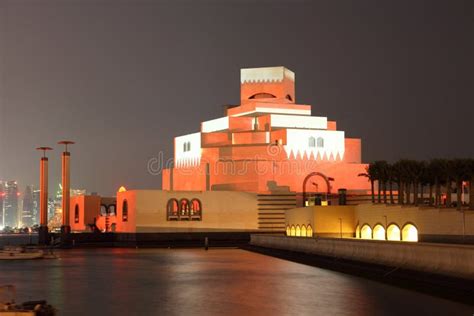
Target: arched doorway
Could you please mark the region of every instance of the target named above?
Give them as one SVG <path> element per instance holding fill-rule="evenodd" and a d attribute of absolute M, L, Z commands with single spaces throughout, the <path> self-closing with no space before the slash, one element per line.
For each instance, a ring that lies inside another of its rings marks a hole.
<path fill-rule="evenodd" d="M 169 199 L 167 203 L 167 216 L 168 220 L 178 220 L 179 216 L 179 204 L 177 199 Z"/>
<path fill-rule="evenodd" d="M 303 224 L 301 228 L 301 235 L 302 237 L 306 237 L 307 231 L 306 226 Z"/>
<path fill-rule="evenodd" d="M 290 236 L 296 236 L 296 230 L 294 225 L 292 225 L 290 231 Z"/>
<path fill-rule="evenodd" d="M 323 174 L 320 172 L 312 172 L 306 176 L 303 181 L 303 206 L 306 206 L 306 201 L 308 197 L 306 186 L 307 186 L 310 179 L 314 177 L 318 177 L 322 178 L 324 186 L 320 186 L 319 183 L 314 182 L 310 183 L 315 185 L 315 192 L 320 192 L 325 194 L 325 196 L 326 200 L 329 194 L 330 196 L 331 192 L 331 185 L 328 180 L 334 180 L 332 179 L 327 177 Z"/>
<path fill-rule="evenodd" d="M 376 240 L 385 240 L 385 228 L 380 224 L 376 224 L 373 230 L 373 239 Z"/>
<path fill-rule="evenodd" d="M 409 223 L 406 223 L 402 230 L 402 241 L 417 242 L 418 240 L 418 230 L 413 224 Z"/>
<path fill-rule="evenodd" d="M 387 229 L 387 240 L 392 241 L 400 241 L 401 239 L 401 232 L 399 227 L 395 224 L 390 224 Z"/>
<path fill-rule="evenodd" d="M 364 239 L 372 239 L 372 231 L 371 227 L 367 224 L 366 224 L 362 226 L 360 233 L 361 237 L 359 238 Z"/>
<path fill-rule="evenodd" d="M 313 237 L 313 230 L 311 225 L 308 225 L 306 233 L 307 235 L 305 236 L 309 237 Z"/>

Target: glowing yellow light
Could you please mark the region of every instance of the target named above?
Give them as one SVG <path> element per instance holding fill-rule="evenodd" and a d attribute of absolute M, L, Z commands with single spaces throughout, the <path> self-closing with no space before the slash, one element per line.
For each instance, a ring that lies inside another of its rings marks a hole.
<path fill-rule="evenodd" d="M 300 237 L 301 235 L 301 229 L 299 225 L 296 225 L 296 235 L 294 236 Z"/>
<path fill-rule="evenodd" d="M 313 233 L 312 226 L 310 225 L 308 225 L 306 233 L 307 237 L 313 237 Z"/>
<path fill-rule="evenodd" d="M 392 224 L 388 226 L 387 231 L 387 239 L 391 241 L 400 241 L 401 239 L 401 234 L 400 230 L 398 226 L 394 224 Z"/>
<path fill-rule="evenodd" d="M 364 225 L 361 230 L 360 234 L 362 239 L 372 239 L 372 230 L 370 226 L 368 225 Z"/>
<path fill-rule="evenodd" d="M 374 227 L 373 234 L 373 239 L 378 240 L 385 240 L 385 230 L 383 226 L 379 224 L 378 224 Z"/>
<path fill-rule="evenodd" d="M 360 227 L 358 224 L 356 227 L 356 233 L 355 231 L 356 236 L 354 237 L 358 238 L 361 238 L 360 233 Z"/>
<path fill-rule="evenodd" d="M 287 236 L 291 236 L 291 229 L 289 225 L 288 225 L 286 229 L 286 234 Z"/>
<path fill-rule="evenodd" d="M 118 191 L 119 192 L 126 192 L 127 191 L 125 187 L 123 186 L 121 186 Z"/>
<path fill-rule="evenodd" d="M 292 224 L 291 229 L 290 235 L 292 236 L 296 236 L 296 232 L 294 224 L 293 226 Z"/>
<path fill-rule="evenodd" d="M 321 206 L 328 206 L 328 201 L 321 201 Z"/>
<path fill-rule="evenodd" d="M 306 237 L 307 232 L 306 230 L 306 226 L 304 225 L 302 225 L 301 230 L 301 235 L 302 237 Z"/>
<path fill-rule="evenodd" d="M 416 242 L 418 241 L 418 232 L 417 228 L 413 225 L 411 224 L 407 224 L 403 227 L 402 232 L 402 239 L 403 241 Z"/>

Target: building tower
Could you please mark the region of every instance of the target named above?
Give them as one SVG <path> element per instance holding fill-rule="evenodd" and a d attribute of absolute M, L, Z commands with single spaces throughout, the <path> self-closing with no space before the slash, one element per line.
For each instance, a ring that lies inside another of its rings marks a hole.
<path fill-rule="evenodd" d="M 31 185 L 27 185 L 23 194 L 23 204 L 21 218 L 21 222 L 23 226 L 29 227 L 33 226 L 34 222 L 34 217 L 33 212 L 34 208 L 33 193 L 33 189 Z"/>
<path fill-rule="evenodd" d="M 13 228 L 18 226 L 19 222 L 18 221 L 18 198 L 19 194 L 18 189 L 18 185 L 16 181 L 8 181 L 5 183 L 4 212 L 4 226 Z"/>

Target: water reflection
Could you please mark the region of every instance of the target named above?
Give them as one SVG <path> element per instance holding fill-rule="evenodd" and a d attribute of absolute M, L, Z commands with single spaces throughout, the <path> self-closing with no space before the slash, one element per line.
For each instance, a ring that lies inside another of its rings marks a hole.
<path fill-rule="evenodd" d="M 199 315 L 221 314 L 235 315 L 379 315 L 448 314 L 472 314 L 473 308 L 465 305 L 347 275 L 235 249 L 210 250 L 192 249 L 175 250 L 163 249 L 80 249 L 61 252 L 61 260 L 45 260 L 18 262 L 0 262 L 0 284 L 16 284 L 20 300 L 45 298 L 61 310 L 61 315 L 99 315 L 103 314 L 126 315 L 186 314 Z"/>

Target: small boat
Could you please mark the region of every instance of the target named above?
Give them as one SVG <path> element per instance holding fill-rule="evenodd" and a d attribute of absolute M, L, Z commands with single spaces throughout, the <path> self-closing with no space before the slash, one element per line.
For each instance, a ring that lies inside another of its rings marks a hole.
<path fill-rule="evenodd" d="M 24 247 L 14 246 L 6 246 L 1 250 L 0 251 L 0 260 L 21 260 L 38 259 L 43 258 L 44 254 L 45 253 L 41 250 L 37 249 L 28 249 Z"/>
<path fill-rule="evenodd" d="M 31 301 L 25 302 L 21 304 L 15 304 L 16 288 L 12 285 L 6 285 L 4 286 L 0 286 L 0 316 L 52 316 L 56 315 L 56 309 L 49 305 L 45 300 Z"/>

